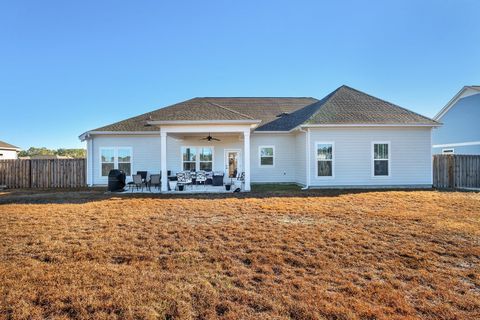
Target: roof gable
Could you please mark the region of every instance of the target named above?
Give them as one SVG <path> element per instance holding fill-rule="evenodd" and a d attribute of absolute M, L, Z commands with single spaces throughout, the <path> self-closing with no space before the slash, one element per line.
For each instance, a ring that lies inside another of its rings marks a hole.
<path fill-rule="evenodd" d="M 0 149 L 18 150 L 20 150 L 20 148 L 16 146 L 10 144 L 3 141 L 0 141 Z"/>
<path fill-rule="evenodd" d="M 473 85 L 471 86 L 464 86 L 447 104 L 435 115 L 433 119 L 437 121 L 440 121 L 441 119 L 460 99 L 468 96 L 474 94 L 479 94 L 480 92 L 480 86 Z"/>
<path fill-rule="evenodd" d="M 308 118 L 305 122 L 307 124 L 332 124 L 336 125 L 343 124 L 367 124 L 379 125 L 383 124 L 388 125 L 438 125 L 438 123 L 429 118 L 399 106 L 344 85 L 334 91 L 334 92 L 318 103 L 317 111 Z"/>

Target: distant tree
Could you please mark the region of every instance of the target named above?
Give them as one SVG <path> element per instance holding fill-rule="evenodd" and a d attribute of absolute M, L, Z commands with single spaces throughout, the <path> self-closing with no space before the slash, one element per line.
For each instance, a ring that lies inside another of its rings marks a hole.
<path fill-rule="evenodd" d="M 60 148 L 56 150 L 54 149 L 50 149 L 43 147 L 38 148 L 36 147 L 31 147 L 27 150 L 20 151 L 19 156 L 22 157 L 30 156 L 45 155 L 50 155 L 69 156 L 73 158 L 85 158 L 86 156 L 86 150 L 84 149 L 72 149 Z"/>
<path fill-rule="evenodd" d="M 19 156 L 27 156 L 46 155 L 55 155 L 55 150 L 51 150 L 44 147 L 38 148 L 34 147 L 30 147 L 28 150 L 24 150 L 20 151 Z"/>
<path fill-rule="evenodd" d="M 69 156 L 75 158 L 85 158 L 86 156 L 86 149 L 69 149 L 59 148 L 61 149 L 57 149 L 55 154 L 61 156 Z"/>

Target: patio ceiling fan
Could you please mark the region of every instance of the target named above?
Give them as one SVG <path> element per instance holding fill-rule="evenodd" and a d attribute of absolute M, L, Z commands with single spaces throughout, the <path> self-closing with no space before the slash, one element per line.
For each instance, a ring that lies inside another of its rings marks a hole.
<path fill-rule="evenodd" d="M 209 141 L 209 142 L 213 140 L 216 141 L 221 141 L 220 139 L 212 137 L 210 134 L 210 132 L 207 137 L 200 139 L 201 140 L 205 140 Z"/>

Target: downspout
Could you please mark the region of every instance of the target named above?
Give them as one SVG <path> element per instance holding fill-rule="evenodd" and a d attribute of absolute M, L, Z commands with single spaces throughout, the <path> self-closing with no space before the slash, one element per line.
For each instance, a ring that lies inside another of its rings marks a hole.
<path fill-rule="evenodd" d="M 308 190 L 310 185 L 310 130 L 308 127 L 306 131 L 304 129 L 300 128 L 300 131 L 305 133 L 306 135 L 306 186 L 300 189 L 303 190 Z"/>

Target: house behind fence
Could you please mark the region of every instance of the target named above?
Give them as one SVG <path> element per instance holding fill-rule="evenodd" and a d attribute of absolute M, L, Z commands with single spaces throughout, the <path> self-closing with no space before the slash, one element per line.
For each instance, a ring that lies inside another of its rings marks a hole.
<path fill-rule="evenodd" d="M 434 155 L 433 162 L 433 186 L 437 188 L 466 189 L 476 189 L 480 188 L 480 155 L 467 155 L 445 154 Z"/>
<path fill-rule="evenodd" d="M 86 186 L 86 159 L 57 159 L 19 160 L 0 160 L 0 186 L 4 186 L 8 188 L 76 188 Z"/>

